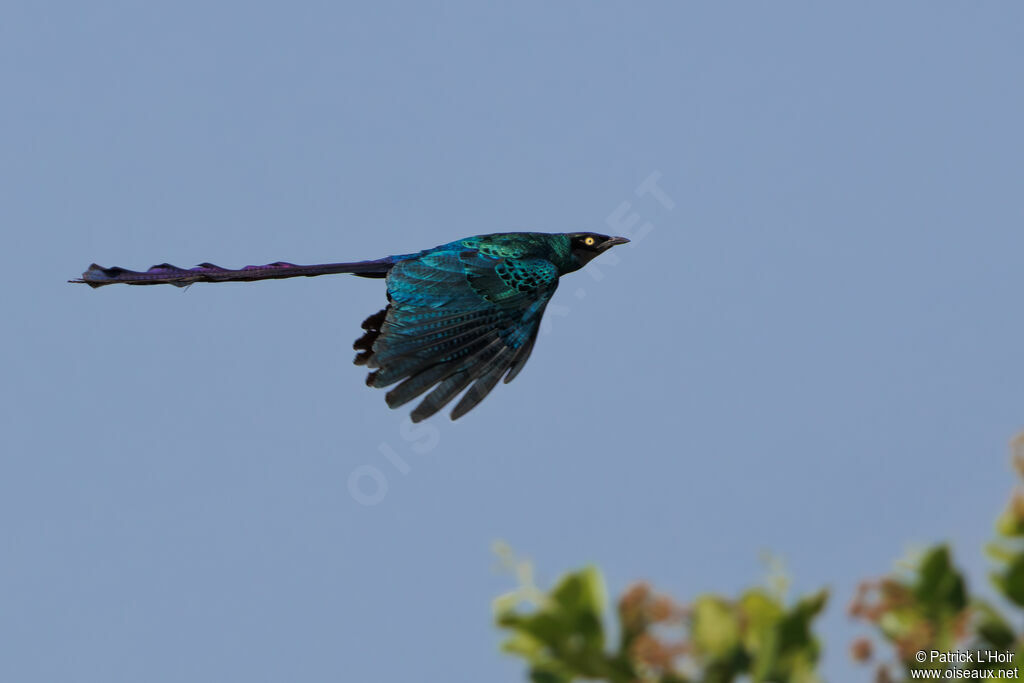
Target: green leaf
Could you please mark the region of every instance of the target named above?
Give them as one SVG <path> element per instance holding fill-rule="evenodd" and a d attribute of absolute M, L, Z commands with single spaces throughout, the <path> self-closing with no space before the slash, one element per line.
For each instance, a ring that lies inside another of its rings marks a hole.
<path fill-rule="evenodd" d="M 828 592 L 823 590 L 816 594 L 803 598 L 783 617 L 778 626 L 778 639 L 779 665 L 777 671 L 780 676 L 784 673 L 787 680 L 813 680 L 812 672 L 820 654 L 820 647 L 813 635 L 811 626 L 814 618 L 822 612 L 827 602 Z"/>
<path fill-rule="evenodd" d="M 996 523 L 996 530 L 1001 536 L 1010 537 L 1017 537 L 1024 536 L 1024 517 L 1020 513 L 1020 508 L 1016 505 L 1012 503 L 998 519 Z"/>
<path fill-rule="evenodd" d="M 551 597 L 560 605 L 569 611 L 599 614 L 603 611 L 605 605 L 603 580 L 599 571 L 592 566 L 579 571 L 565 575 L 551 592 Z"/>
<path fill-rule="evenodd" d="M 551 593 L 551 597 L 560 610 L 556 618 L 578 638 L 569 645 L 579 645 L 581 649 L 591 653 L 604 653 L 604 637 L 602 621 L 602 614 L 605 602 L 603 581 L 599 572 L 591 567 L 564 577 Z"/>
<path fill-rule="evenodd" d="M 571 683 L 572 677 L 555 670 L 537 667 L 530 669 L 530 679 L 531 683 Z"/>
<path fill-rule="evenodd" d="M 927 552 L 921 562 L 918 572 L 918 581 L 914 591 L 916 597 L 928 615 L 933 618 L 959 613 L 967 606 L 966 590 L 963 576 L 953 567 L 948 547 L 941 545 L 933 548 Z"/>
<path fill-rule="evenodd" d="M 751 652 L 775 648 L 775 627 L 784 613 L 784 609 L 779 600 L 762 590 L 754 589 L 746 592 L 741 598 L 739 604 L 739 611 L 746 626 L 743 630 L 742 638 L 744 648 Z"/>
<path fill-rule="evenodd" d="M 589 568 L 563 577 L 549 594 L 540 599 L 538 608 L 528 613 L 519 613 L 510 607 L 511 598 L 500 601 L 496 620 L 499 626 L 512 630 L 514 634 L 502 644 L 505 651 L 524 657 L 533 664 L 534 675 L 544 677 L 538 680 L 570 680 L 574 678 L 599 678 L 609 670 L 608 657 L 604 651 L 604 632 L 602 620 L 604 601 L 603 579 L 597 569 Z"/>
<path fill-rule="evenodd" d="M 497 618 L 506 613 L 513 612 L 523 601 L 523 597 L 520 591 L 513 591 L 499 596 L 492 601 L 492 612 Z"/>
<path fill-rule="evenodd" d="M 1024 606 L 1024 553 L 1020 553 L 1011 560 L 1004 571 L 996 576 L 996 580 L 997 584 L 1005 596 L 1019 606 Z"/>
<path fill-rule="evenodd" d="M 1012 649 L 1016 637 L 1011 627 L 995 609 L 988 604 L 979 602 L 975 606 L 977 624 L 976 629 L 979 635 L 983 640 L 988 649 L 993 649 L 1005 651 Z"/>
<path fill-rule="evenodd" d="M 713 657 L 725 657 L 739 645 L 740 626 L 733 608 L 729 603 L 715 596 L 701 596 L 695 603 L 693 609 L 692 636 L 697 649 L 703 654 Z"/>
<path fill-rule="evenodd" d="M 780 640 L 780 650 L 787 651 L 817 647 L 811 631 L 811 621 L 824 609 L 828 596 L 827 591 L 822 591 L 799 601 L 781 621 L 779 626 Z"/>

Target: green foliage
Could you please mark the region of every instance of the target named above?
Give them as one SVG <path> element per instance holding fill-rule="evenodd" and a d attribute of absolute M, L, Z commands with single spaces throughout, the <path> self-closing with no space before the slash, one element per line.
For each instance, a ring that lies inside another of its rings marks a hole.
<path fill-rule="evenodd" d="M 788 608 L 781 597 L 761 588 L 750 589 L 736 601 L 715 595 L 701 595 L 687 608 L 654 593 L 644 584 L 635 585 L 622 596 L 617 607 L 619 642 L 614 652 L 606 648 L 603 581 L 597 569 L 587 568 L 564 576 L 550 592 L 538 596 L 532 582 L 496 602 L 496 623 L 511 633 L 502 648 L 529 661 L 531 682 L 558 683 L 594 679 L 620 683 L 685 683 L 691 681 L 725 682 L 740 680 L 813 682 L 820 649 L 810 625 L 824 607 L 827 596 L 824 591 L 805 598 Z M 529 603 L 529 609 L 519 610 L 523 602 Z"/>
<path fill-rule="evenodd" d="M 532 683 L 568 683 L 581 680 L 599 680 L 611 683 L 729 683 L 733 681 L 811 683 L 820 680 L 817 668 L 821 647 L 813 632 L 814 621 L 823 610 L 828 596 L 824 590 L 786 605 L 783 586 L 750 589 L 735 598 L 705 593 L 685 606 L 654 592 L 645 584 L 635 584 L 620 597 L 613 615 L 608 614 L 601 572 L 592 567 L 565 575 L 549 592 L 535 587 L 529 563 L 515 561 L 503 546 L 498 552 L 519 577 L 520 589 L 495 601 L 496 624 L 509 633 L 502 649 L 527 660 Z M 995 605 L 973 596 L 947 545 L 936 545 L 889 576 L 860 584 L 849 614 L 871 626 L 876 637 L 855 640 L 850 652 L 858 662 L 872 662 L 878 640 L 895 655 L 876 662 L 874 672 L 877 683 L 919 679 L 926 669 L 943 678 L 978 678 L 986 671 L 1008 678 L 1020 677 L 1018 666 L 1024 658 L 1024 634 L 1014 629 L 1024 613 L 1018 611 L 1011 621 Z M 1024 484 L 1017 489 L 996 524 L 997 538 L 988 548 L 994 564 L 992 583 L 1012 609 L 1024 608 Z M 995 652 L 1009 654 L 1008 661 L 951 662 L 929 656 L 932 651 Z M 1015 465 L 1024 480 L 1024 434 L 1017 439 Z M 613 648 L 608 632 L 619 633 Z"/>
<path fill-rule="evenodd" d="M 973 671 L 998 670 L 1015 671 L 1021 655 L 1021 637 L 1015 634 L 1008 621 L 991 605 L 982 600 L 969 597 L 964 577 L 953 564 L 948 547 L 937 546 L 928 550 L 912 570 L 861 585 L 850 610 L 851 614 L 872 624 L 882 639 L 895 649 L 897 663 L 882 662 L 876 669 L 876 679 L 880 681 L 894 680 L 894 670 L 902 670 L 905 680 L 914 680 L 914 671 L 933 670 L 944 672 L 950 670 Z M 947 653 L 957 651 L 1014 653 L 1010 662 L 976 661 L 957 662 L 931 657 L 930 652 Z M 918 659 L 919 652 L 927 653 L 923 662 Z"/>
<path fill-rule="evenodd" d="M 497 616 L 499 625 L 513 631 L 514 635 L 505 642 L 504 649 L 527 659 L 532 663 L 531 680 L 548 682 L 569 681 L 575 677 L 616 679 L 618 667 L 605 655 L 605 638 L 602 620 L 604 605 L 604 590 L 602 580 L 597 570 L 589 568 L 564 577 L 531 613 L 523 614 L 510 609 L 502 610 Z"/>
<path fill-rule="evenodd" d="M 992 576 L 993 583 L 998 587 L 1005 597 L 1019 607 L 1024 607 L 1024 487 L 1018 486 L 1006 509 L 997 522 L 996 527 L 999 538 L 990 548 L 990 554 L 998 565 Z M 1017 451 L 1014 462 L 1019 475 L 1024 481 L 1024 434 L 1015 441 Z"/>
<path fill-rule="evenodd" d="M 824 608 L 828 596 L 825 591 L 803 598 L 787 610 L 780 599 L 759 588 L 746 591 L 736 602 L 712 595 L 700 596 L 693 604 L 689 622 L 691 651 L 696 668 L 705 672 L 701 680 L 732 681 L 746 674 L 754 681 L 816 681 L 814 670 L 821 650 L 811 631 L 812 621 Z"/>
<path fill-rule="evenodd" d="M 992 604 L 970 595 L 964 576 L 954 565 L 949 547 L 941 545 L 929 549 L 907 570 L 876 581 L 862 583 L 850 610 L 852 616 L 865 620 L 873 626 L 882 640 L 894 648 L 896 662 L 883 662 L 876 667 L 876 680 L 893 681 L 899 670 L 906 680 L 914 680 L 914 673 L 929 669 L 961 676 L 970 671 L 1003 671 L 1016 673 L 1024 653 L 1024 634 L 1015 633 L 1008 620 Z M 1018 489 L 996 526 L 999 539 L 988 548 L 997 566 L 992 575 L 993 583 L 1003 596 L 1018 607 L 1024 605 L 1024 495 Z M 942 653 L 953 651 L 1009 653 L 1014 656 L 1006 662 L 973 659 L 964 663 L 931 657 L 932 650 Z M 855 656 L 864 661 L 870 660 L 871 644 L 865 639 L 854 645 Z M 1024 455 L 1019 454 L 1014 460 L 1019 472 L 1024 476 Z M 924 662 L 917 660 L 923 650 Z"/>

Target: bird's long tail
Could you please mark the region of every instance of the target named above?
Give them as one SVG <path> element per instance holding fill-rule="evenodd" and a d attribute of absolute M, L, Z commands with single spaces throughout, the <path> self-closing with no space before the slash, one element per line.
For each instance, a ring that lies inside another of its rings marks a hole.
<path fill-rule="evenodd" d="M 143 272 L 116 267 L 106 268 L 93 263 L 79 278 L 68 282 L 86 284 L 94 288 L 114 284 L 145 285 L 170 284 L 179 287 L 186 287 L 197 282 L 223 282 L 289 278 L 302 276 L 309 277 L 331 274 L 348 273 L 363 277 L 384 278 L 397 259 L 390 257 L 371 261 L 310 265 L 299 265 L 283 262 L 279 262 L 233 270 L 222 268 L 211 263 L 204 263 L 194 268 L 184 269 L 166 263 L 154 266 Z"/>

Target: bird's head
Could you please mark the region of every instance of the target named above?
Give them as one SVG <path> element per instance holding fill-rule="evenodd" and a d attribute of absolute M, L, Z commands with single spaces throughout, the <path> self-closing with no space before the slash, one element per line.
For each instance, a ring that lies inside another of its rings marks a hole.
<path fill-rule="evenodd" d="M 586 265 L 589 261 L 616 245 L 628 243 L 629 239 L 622 237 L 612 237 L 595 233 L 584 232 L 569 234 L 572 255 L 579 264 L 579 268 Z"/>

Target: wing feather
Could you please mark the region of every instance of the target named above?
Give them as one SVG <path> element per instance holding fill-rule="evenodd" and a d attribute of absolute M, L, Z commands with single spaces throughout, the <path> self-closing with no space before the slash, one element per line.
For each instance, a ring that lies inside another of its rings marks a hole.
<path fill-rule="evenodd" d="M 453 250 L 419 255 L 396 264 L 387 276 L 389 307 L 364 321 L 365 334 L 352 346 L 359 351 L 354 363 L 374 369 L 367 377 L 368 386 L 383 387 L 400 382 L 386 396 L 389 407 L 398 407 L 430 391 L 412 413 L 412 419 L 417 422 L 438 412 L 461 392 L 466 392 L 451 414 L 455 420 L 480 403 L 504 375 L 507 383 L 520 372 L 534 346 L 541 317 L 558 284 L 558 271 L 552 263 L 539 259 L 504 259 L 469 250 Z"/>

